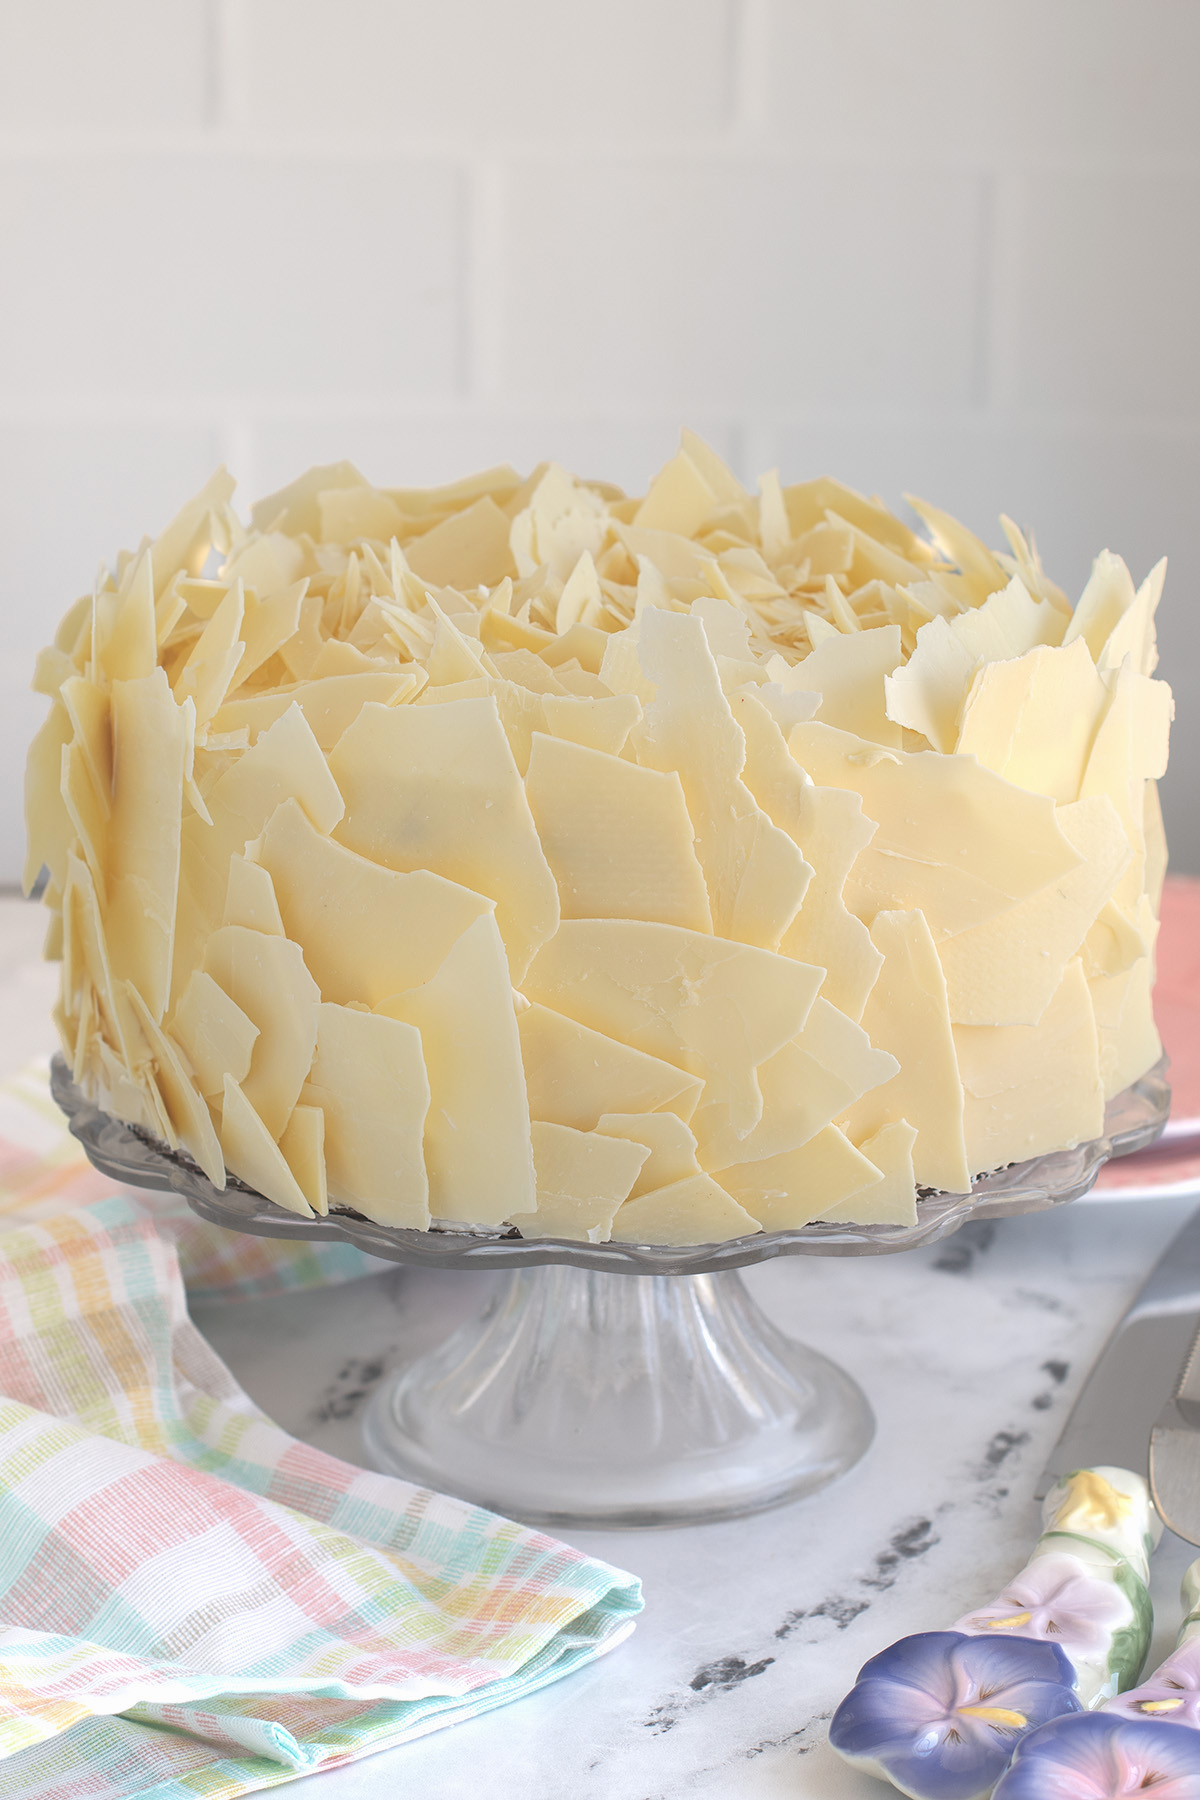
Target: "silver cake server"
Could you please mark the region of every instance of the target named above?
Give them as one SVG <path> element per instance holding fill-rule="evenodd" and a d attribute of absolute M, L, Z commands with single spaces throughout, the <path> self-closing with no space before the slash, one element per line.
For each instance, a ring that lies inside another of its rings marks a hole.
<path fill-rule="evenodd" d="M 1148 1468 L 1150 1425 L 1159 1416 L 1156 1436 L 1166 1426 L 1172 1448 L 1164 1462 L 1165 1436 L 1153 1464 L 1163 1476 L 1170 1468 L 1193 1472 L 1170 1477 L 1176 1485 L 1164 1488 L 1162 1501 L 1151 1477 L 1153 1496 L 1165 1521 L 1189 1541 L 1200 1543 L 1200 1356 L 1190 1355 L 1200 1328 L 1200 1213 L 1198 1209 L 1170 1242 L 1093 1365 L 1039 1481 L 1035 1494 L 1042 1499 L 1057 1479 L 1078 1469 L 1108 1463 L 1143 1475 Z"/>
<path fill-rule="evenodd" d="M 915 1800 L 944 1800 L 947 1794 L 990 1794 L 1024 1736 L 1051 1721 L 1084 1711 L 1138 1678 L 1152 1626 L 1147 1558 L 1162 1532 L 1145 1481 L 1151 1423 L 1161 1408 L 1193 1406 L 1200 1422 L 1200 1209 L 1170 1242 L 1093 1365 L 1039 1482 L 1043 1530 L 1032 1560 L 989 1605 L 966 1614 L 946 1630 L 911 1634 L 868 1660 L 830 1722 L 830 1744 L 850 1765 L 886 1779 Z M 1110 1582 L 1124 1596 L 1125 1615 L 1097 1650 L 1065 1633 L 1054 1612 L 1060 1564 L 1075 1562 L 1079 1584 Z M 1036 1704 L 1000 1702 L 1008 1659 L 1022 1672 L 1021 1694 L 1038 1695 Z M 1200 1477 L 1200 1435 L 1179 1412 L 1191 1466 Z M 1200 1479 L 1193 1478 L 1185 1493 L 1200 1521 Z M 938 1693 L 938 1719 L 914 1695 Z M 1078 1551 L 1091 1542 L 1090 1562 L 1081 1564 Z"/>
<path fill-rule="evenodd" d="M 1149 1478 L 1155 1505 L 1165 1524 L 1178 1535 L 1193 1544 L 1200 1544 L 1200 1324 L 1197 1325 L 1172 1394 L 1167 1398 L 1152 1429 L 1149 1452 Z"/>

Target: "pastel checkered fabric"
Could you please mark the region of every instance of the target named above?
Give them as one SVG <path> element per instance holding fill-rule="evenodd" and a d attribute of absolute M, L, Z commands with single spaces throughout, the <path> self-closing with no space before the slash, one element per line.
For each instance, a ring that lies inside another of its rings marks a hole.
<path fill-rule="evenodd" d="M 0 1229 L 6 1217 L 26 1221 L 48 1217 L 112 1194 L 125 1193 L 132 1204 L 176 1244 L 185 1285 L 191 1291 L 235 1297 L 251 1297 L 340 1282 L 391 1266 L 347 1243 L 259 1238 L 223 1229 L 200 1219 L 178 1195 L 142 1190 L 129 1191 L 92 1168 L 49 1093 L 49 1059 L 43 1059 L 0 1086 Z"/>
<path fill-rule="evenodd" d="M 31 1161 L 28 1131 L 1 1154 L 10 1210 L 18 1196 L 45 1217 L 0 1233 L 0 1790 L 7 1800 L 223 1800 L 395 1744 L 530 1692 L 621 1642 L 641 1604 L 636 1581 L 547 1537 L 469 1505 L 340 1462 L 290 1438 L 258 1411 L 189 1321 L 175 1244 L 153 1212 L 159 1196 L 115 1194 L 63 1212 L 92 1178 L 70 1159 Z M 240 1239 L 216 1247 L 175 1219 L 180 1248 L 217 1286 L 298 1286 L 324 1278 L 318 1267 L 287 1261 L 238 1265 Z M 37 1101 L 37 1083 L 8 1109 Z"/>

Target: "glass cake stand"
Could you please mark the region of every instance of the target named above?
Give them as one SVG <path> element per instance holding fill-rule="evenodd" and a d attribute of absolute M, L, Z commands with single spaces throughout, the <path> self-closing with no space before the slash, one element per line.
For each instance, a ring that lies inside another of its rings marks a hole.
<path fill-rule="evenodd" d="M 520 1238 L 512 1229 L 417 1231 L 381 1226 L 348 1209 L 306 1220 L 285 1211 L 232 1177 L 224 1192 L 216 1189 L 190 1159 L 94 1107 L 74 1084 L 61 1056 L 52 1064 L 52 1091 L 96 1169 L 126 1184 L 179 1193 L 199 1216 L 219 1226 L 269 1237 L 348 1240 L 372 1255 L 415 1267 L 502 1271 L 481 1312 L 378 1390 L 363 1424 L 368 1457 L 376 1468 L 550 1528 L 668 1525 L 744 1515 L 819 1489 L 858 1462 L 872 1439 L 875 1419 L 859 1386 L 831 1360 L 782 1333 L 753 1302 L 737 1269 L 783 1255 L 889 1254 L 935 1242 L 971 1220 L 1031 1212 L 1076 1200 L 1089 1190 L 1105 1160 L 1142 1149 L 1161 1134 L 1171 1106 L 1164 1061 L 1109 1104 L 1102 1138 L 979 1177 L 968 1194 L 929 1193 L 919 1199 L 915 1227 L 816 1224 L 708 1245 L 677 1247 Z"/>

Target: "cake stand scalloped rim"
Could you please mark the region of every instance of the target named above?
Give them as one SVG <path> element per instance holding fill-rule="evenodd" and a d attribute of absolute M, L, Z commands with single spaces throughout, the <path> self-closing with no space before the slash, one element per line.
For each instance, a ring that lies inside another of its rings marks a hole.
<path fill-rule="evenodd" d="M 343 1208 L 308 1220 L 284 1210 L 232 1176 L 224 1192 L 216 1188 L 190 1158 L 94 1106 L 77 1087 L 61 1054 L 51 1064 L 51 1092 L 96 1169 L 133 1186 L 177 1192 L 201 1218 L 228 1229 L 272 1238 L 346 1240 L 373 1256 L 411 1265 L 441 1268 L 512 1268 L 564 1263 L 598 1271 L 651 1275 L 694 1275 L 734 1269 L 785 1255 L 861 1255 L 894 1253 L 934 1243 L 972 1219 L 1002 1217 L 1068 1203 L 1088 1193 L 1105 1161 L 1143 1149 L 1162 1133 L 1171 1107 L 1165 1056 L 1148 1073 L 1116 1097 L 1106 1111 L 1106 1135 L 1072 1149 L 1052 1153 L 978 1177 L 968 1194 L 934 1193 L 919 1199 L 917 1226 L 811 1224 L 792 1231 L 766 1232 L 713 1244 L 674 1246 L 526 1239 L 509 1231 L 421 1230 L 383 1226 Z"/>

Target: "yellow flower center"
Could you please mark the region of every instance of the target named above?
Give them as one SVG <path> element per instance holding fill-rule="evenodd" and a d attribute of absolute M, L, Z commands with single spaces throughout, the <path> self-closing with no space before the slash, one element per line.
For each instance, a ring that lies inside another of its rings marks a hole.
<path fill-rule="evenodd" d="M 1060 1530 L 1073 1530 L 1085 1533 L 1117 1527 L 1131 1514 L 1133 1505 L 1131 1498 L 1121 1493 L 1106 1480 L 1091 1470 L 1080 1470 L 1066 1483 L 1067 1493 L 1053 1521 L 1053 1528 Z"/>
<path fill-rule="evenodd" d="M 1005 1618 L 987 1621 L 987 1629 L 1002 1630 L 1015 1629 L 1030 1622 L 1032 1615 L 1030 1611 L 1024 1611 Z"/>
<path fill-rule="evenodd" d="M 1026 1716 L 1019 1712 L 1008 1708 L 984 1706 L 962 1706 L 957 1710 L 965 1715 L 979 1718 L 989 1723 L 1007 1726 L 1017 1729 L 1024 1728 L 1028 1722 Z"/>
<path fill-rule="evenodd" d="M 1150 1714 L 1168 1713 L 1176 1710 L 1184 1704 L 1182 1697 L 1151 1700 L 1138 1703 L 1138 1710 L 1143 1713 Z"/>

